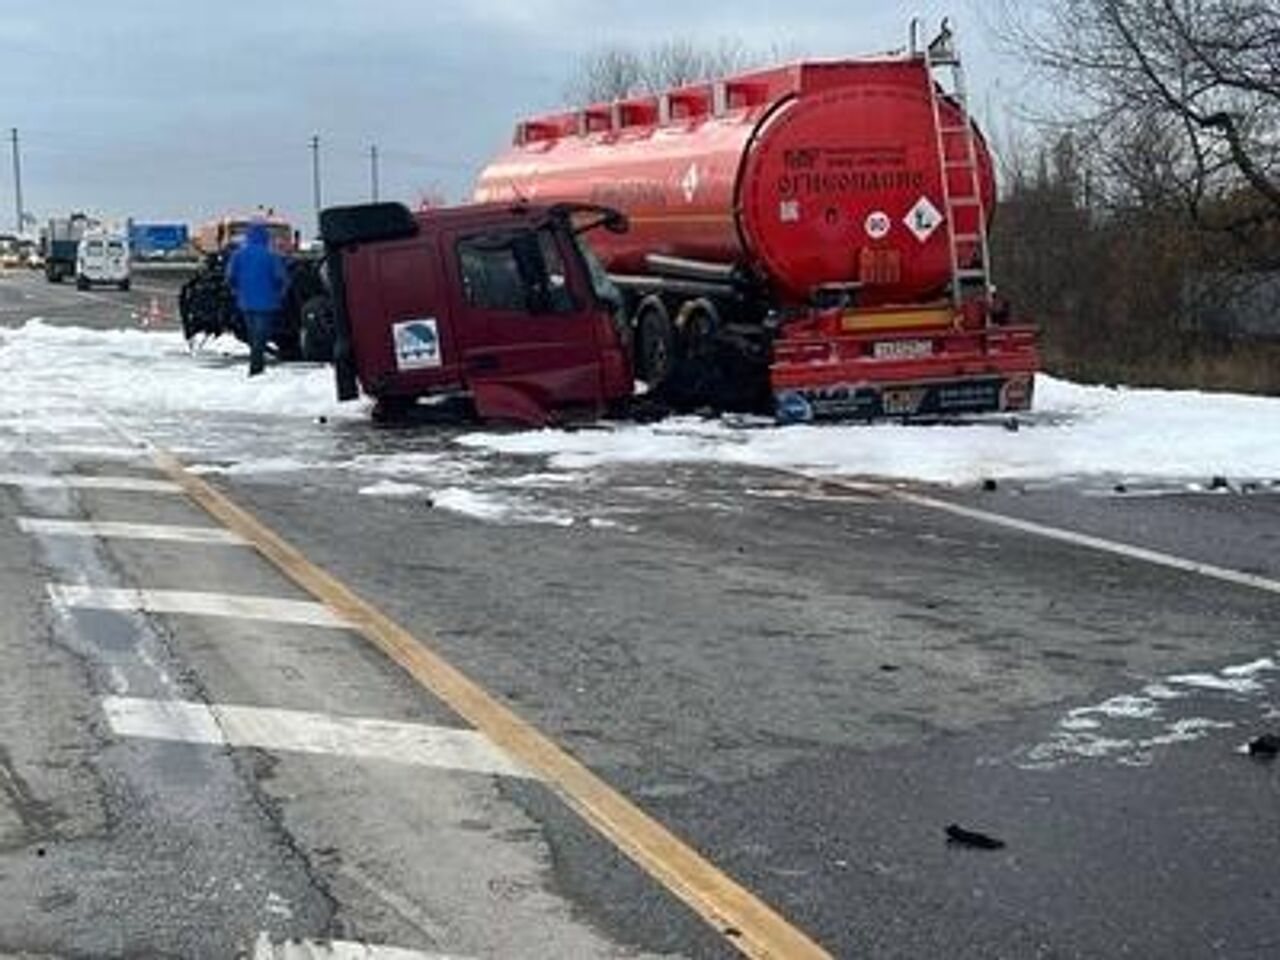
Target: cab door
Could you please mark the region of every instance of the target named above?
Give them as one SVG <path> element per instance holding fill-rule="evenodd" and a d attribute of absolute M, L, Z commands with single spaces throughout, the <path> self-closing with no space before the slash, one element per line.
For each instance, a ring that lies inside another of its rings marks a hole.
<path fill-rule="evenodd" d="M 464 372 L 479 415 L 488 418 L 540 424 L 550 421 L 554 410 L 566 407 L 602 407 L 601 354 L 597 338 L 598 309 L 570 268 L 572 260 L 563 246 L 563 237 L 550 226 L 534 227 L 521 224 L 456 232 L 445 258 L 452 275 L 457 323 L 468 329 L 468 344 L 463 358 Z"/>

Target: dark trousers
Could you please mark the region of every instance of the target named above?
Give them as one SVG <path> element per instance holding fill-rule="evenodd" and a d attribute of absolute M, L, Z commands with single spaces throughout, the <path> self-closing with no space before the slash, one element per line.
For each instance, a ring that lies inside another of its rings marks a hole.
<path fill-rule="evenodd" d="M 274 333 L 277 315 L 275 311 L 243 311 L 248 335 L 250 350 L 249 374 L 255 374 L 263 372 L 265 359 L 264 355 L 266 342 Z"/>

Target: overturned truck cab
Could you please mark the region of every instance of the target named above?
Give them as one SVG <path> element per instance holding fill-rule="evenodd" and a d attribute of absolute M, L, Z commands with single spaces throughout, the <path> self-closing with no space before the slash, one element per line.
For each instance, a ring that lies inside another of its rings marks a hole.
<path fill-rule="evenodd" d="M 397 202 L 329 208 L 320 215 L 333 315 L 335 373 L 339 400 L 355 399 L 361 391 L 375 400 L 374 417 L 391 420 L 408 414 L 422 397 L 460 398 L 482 419 L 541 426 L 572 417 L 598 417 L 619 409 L 633 391 L 621 298 L 580 237 L 589 229 L 626 230 L 626 220 L 610 209 L 576 203 L 545 207 L 518 202 L 411 211 Z"/>

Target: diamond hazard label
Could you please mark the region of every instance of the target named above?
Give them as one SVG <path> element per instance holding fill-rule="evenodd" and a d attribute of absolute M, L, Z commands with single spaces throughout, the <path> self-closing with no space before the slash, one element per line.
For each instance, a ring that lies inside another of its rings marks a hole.
<path fill-rule="evenodd" d="M 680 182 L 681 188 L 687 203 L 693 203 L 700 184 L 700 175 L 698 167 L 694 162 L 689 168 Z"/>
<path fill-rule="evenodd" d="M 924 243 L 930 238 L 942 222 L 942 214 L 930 200 L 927 196 L 921 196 L 905 216 L 903 222 L 920 243 Z"/>

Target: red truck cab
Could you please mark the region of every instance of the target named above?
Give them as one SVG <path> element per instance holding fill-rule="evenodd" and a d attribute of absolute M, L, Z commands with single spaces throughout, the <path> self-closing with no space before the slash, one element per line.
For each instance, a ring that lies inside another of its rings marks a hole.
<path fill-rule="evenodd" d="M 486 204 L 412 212 L 401 204 L 382 203 L 325 209 L 320 218 L 333 305 L 335 366 L 339 399 L 354 399 L 360 390 L 377 401 L 375 416 L 403 414 L 422 396 L 467 396 L 480 418 L 542 426 L 567 416 L 604 414 L 631 395 L 633 386 L 620 298 L 579 235 L 597 226 L 614 231 L 626 230 L 626 219 L 610 209 L 583 205 Z"/>

